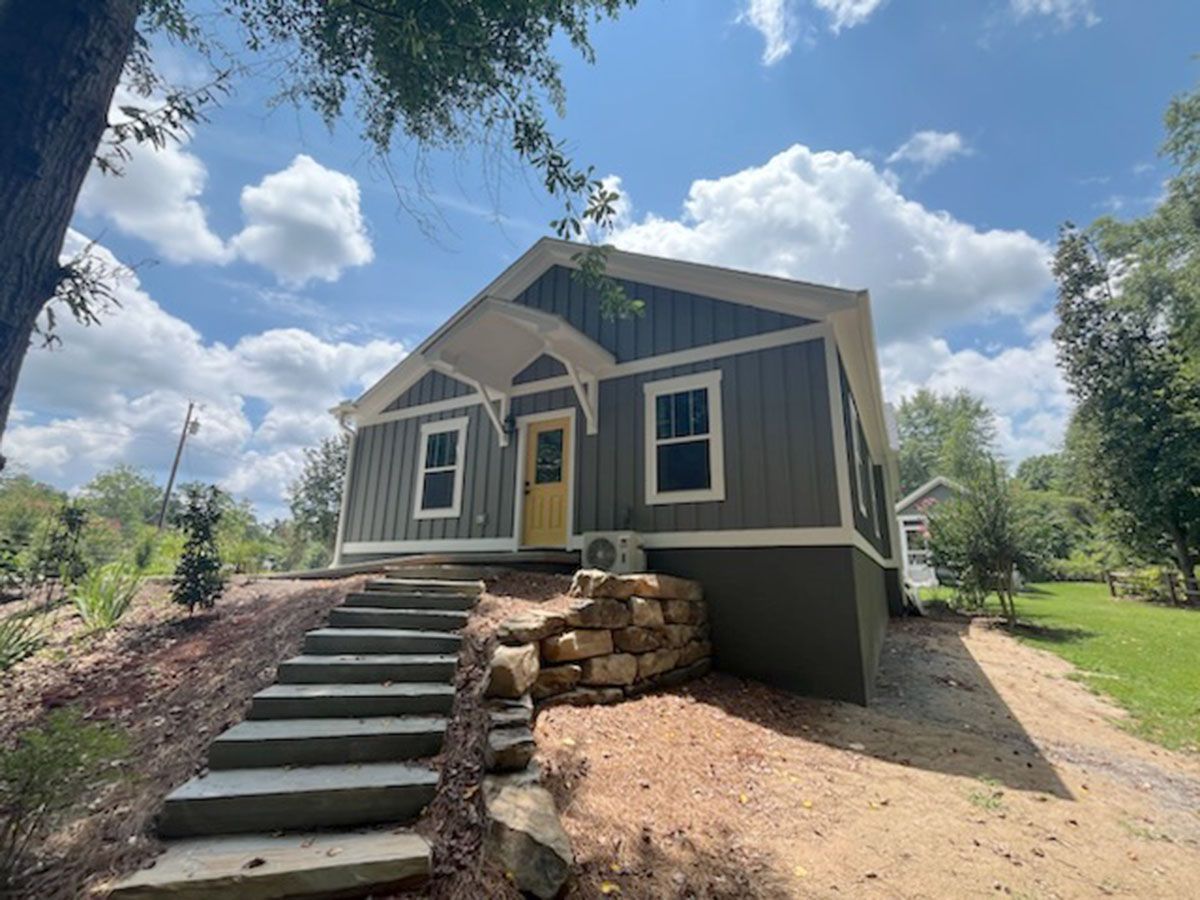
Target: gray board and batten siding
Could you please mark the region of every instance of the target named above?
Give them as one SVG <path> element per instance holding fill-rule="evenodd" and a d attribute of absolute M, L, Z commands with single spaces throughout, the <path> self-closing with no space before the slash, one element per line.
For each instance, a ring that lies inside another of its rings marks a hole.
<path fill-rule="evenodd" d="M 899 517 L 914 516 L 925 516 L 927 511 L 921 507 L 931 500 L 937 503 L 946 502 L 957 495 L 957 491 L 947 483 L 940 483 L 935 485 L 916 500 L 898 511 Z"/>
<path fill-rule="evenodd" d="M 575 533 L 619 529 L 659 532 L 835 526 L 840 524 L 824 343 L 818 339 L 602 381 L 598 390 L 598 435 L 584 435 L 582 415 L 577 416 L 575 448 Z M 480 404 L 361 427 L 356 439 L 345 535 L 346 542 L 509 538 L 513 535 L 517 442 L 500 448 L 493 428 Z M 649 506 L 645 505 L 643 383 L 705 371 L 721 369 L 726 500 Z M 420 428 L 425 422 L 468 416 L 461 514 L 453 519 L 413 519 Z M 566 388 L 513 397 L 511 411 L 515 417 L 558 409 L 577 409 L 575 394 Z"/>
<path fill-rule="evenodd" d="M 839 356 L 839 372 L 843 409 L 843 422 L 846 430 L 845 441 L 848 468 L 850 473 L 851 507 L 856 531 L 886 559 L 891 556 L 888 511 L 892 504 L 886 489 L 883 468 L 873 457 L 860 421 L 855 421 L 851 413 L 852 390 Z M 861 471 L 857 471 L 853 448 L 855 437 L 851 429 L 857 429 L 857 438 L 861 460 Z M 860 486 L 865 487 L 865 492 L 860 491 Z M 870 490 L 874 481 L 874 493 Z"/>

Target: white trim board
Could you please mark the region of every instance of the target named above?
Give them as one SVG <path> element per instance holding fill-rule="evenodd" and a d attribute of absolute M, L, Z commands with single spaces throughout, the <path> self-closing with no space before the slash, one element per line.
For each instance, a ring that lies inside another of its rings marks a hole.
<path fill-rule="evenodd" d="M 513 539 L 509 537 L 494 538 L 439 539 L 388 541 L 366 541 L 346 542 L 343 546 L 343 554 L 403 554 L 416 553 L 494 551 L 509 551 L 513 549 Z"/>
<path fill-rule="evenodd" d="M 815 323 L 701 346 L 654 356 L 643 357 L 614 365 L 598 376 L 600 381 L 605 381 L 663 370 L 677 366 L 716 360 L 745 353 L 793 345 L 819 339 L 828 339 L 829 344 L 833 344 L 833 331 L 826 323 Z M 373 425 L 425 415 L 471 407 L 482 402 L 482 395 L 477 391 L 441 401 L 363 416 L 357 420 L 361 426 Z M 508 393 L 510 397 L 522 396 L 573 387 L 570 376 L 556 377 L 514 385 Z"/>
<path fill-rule="evenodd" d="M 641 533 L 644 547 L 648 549 L 783 547 L 843 547 L 859 549 L 883 568 L 897 568 L 895 560 L 884 558 L 857 530 L 828 525 L 828 527 Z M 464 539 L 348 542 L 344 545 L 343 554 L 419 553 L 428 552 L 512 551 L 514 547 L 514 537 Z M 571 535 L 567 549 L 576 550 L 581 548 L 582 535 Z"/>

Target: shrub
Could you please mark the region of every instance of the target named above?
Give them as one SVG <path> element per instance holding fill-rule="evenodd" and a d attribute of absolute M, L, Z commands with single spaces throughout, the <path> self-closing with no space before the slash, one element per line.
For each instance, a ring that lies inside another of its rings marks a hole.
<path fill-rule="evenodd" d="M 0 672 L 5 671 L 12 666 L 36 652 L 45 641 L 40 620 L 30 615 L 11 615 L 0 621 Z"/>
<path fill-rule="evenodd" d="M 72 588 L 71 597 L 84 623 L 88 633 L 103 631 L 113 627 L 128 610 L 141 584 L 141 575 L 135 567 L 127 563 L 110 563 L 88 573 Z"/>
<path fill-rule="evenodd" d="M 186 505 L 178 519 L 186 537 L 182 556 L 176 569 L 173 581 L 172 601 L 187 607 L 190 616 L 196 607 L 211 608 L 223 591 L 224 581 L 221 571 L 222 562 L 215 538 L 215 529 L 221 518 L 221 492 L 214 486 L 205 487 L 193 486 L 187 489 Z"/>
<path fill-rule="evenodd" d="M 67 501 L 62 504 L 55 516 L 46 539 L 36 552 L 34 566 L 39 580 L 59 579 L 63 582 L 74 582 L 83 576 L 87 567 L 82 554 L 81 541 L 88 518 L 86 510 L 78 503 Z"/>
<path fill-rule="evenodd" d="M 114 726 L 86 722 L 76 709 L 64 708 L 50 713 L 41 725 L 25 731 L 14 746 L 0 751 L 0 895 L 4 895 L 22 879 L 31 842 L 46 832 L 62 814 L 78 802 L 85 791 L 104 781 L 112 781 L 120 772 L 115 765 L 127 752 L 127 737 Z"/>

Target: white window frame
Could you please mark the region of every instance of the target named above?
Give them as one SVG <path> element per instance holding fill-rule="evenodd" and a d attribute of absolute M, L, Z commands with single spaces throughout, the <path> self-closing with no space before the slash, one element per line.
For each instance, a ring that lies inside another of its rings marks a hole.
<path fill-rule="evenodd" d="M 852 451 L 855 468 L 855 476 L 857 487 L 857 499 L 859 510 L 863 516 L 867 516 L 866 487 L 863 482 L 863 457 L 860 436 L 860 421 L 857 406 L 852 393 L 848 391 L 847 395 L 850 418 Z"/>
<path fill-rule="evenodd" d="M 719 368 L 699 373 L 644 383 L 645 505 L 661 505 L 725 500 L 724 444 L 721 393 L 722 372 Z M 659 440 L 656 436 L 656 403 L 659 396 L 693 390 L 706 387 L 708 398 L 710 485 L 707 489 L 662 492 L 658 491 L 657 448 L 660 443 L 686 442 L 699 439 L 695 436 Z"/>
<path fill-rule="evenodd" d="M 416 468 L 416 483 L 413 516 L 415 520 L 427 519 L 458 518 L 461 514 L 461 507 L 465 466 L 468 416 L 427 422 L 421 425 L 418 444 L 419 452 Z M 449 508 L 423 509 L 425 475 L 430 471 L 449 471 L 451 467 L 426 468 L 429 435 L 456 432 L 457 436 L 454 471 L 453 502 Z"/>

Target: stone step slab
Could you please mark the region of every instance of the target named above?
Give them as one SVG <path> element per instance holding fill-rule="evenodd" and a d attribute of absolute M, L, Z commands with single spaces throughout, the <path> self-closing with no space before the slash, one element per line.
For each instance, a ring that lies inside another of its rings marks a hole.
<path fill-rule="evenodd" d="M 397 761 L 432 756 L 441 749 L 447 722 L 441 717 L 391 716 L 350 719 L 330 718 L 248 720 L 234 726 L 218 736 L 209 749 L 209 766 L 211 770 Z"/>
<path fill-rule="evenodd" d="M 312 630 L 305 636 L 303 649 L 306 654 L 349 654 L 458 653 L 462 639 L 456 634 L 430 631 L 390 629 L 352 628 L 330 628 Z"/>
<path fill-rule="evenodd" d="M 284 661 L 277 667 L 277 682 L 284 684 L 339 684 L 362 683 L 449 682 L 454 678 L 458 657 L 448 654 L 340 654 L 336 655 L 300 655 Z"/>
<path fill-rule="evenodd" d="M 333 628 L 362 628 L 427 630 L 451 632 L 461 628 L 466 624 L 467 613 L 460 611 L 390 608 L 357 607 L 353 608 L 344 607 L 332 609 L 328 624 Z"/>
<path fill-rule="evenodd" d="M 402 577 L 398 576 L 370 580 L 365 587 L 369 591 L 377 591 L 439 593 L 477 597 L 484 591 L 484 583 L 477 579 L 456 580 L 443 578 L 425 578 L 414 575 Z"/>
<path fill-rule="evenodd" d="M 431 870 L 431 849 L 429 843 L 416 833 L 388 831 L 283 834 L 255 834 L 185 839 L 170 843 L 151 868 L 144 869 L 116 884 L 108 896 L 117 900 L 275 900 L 279 898 L 381 895 L 417 888 L 427 881 Z"/>
<path fill-rule="evenodd" d="M 354 683 L 344 684 L 278 684 L 268 687 L 253 696 L 248 719 L 361 718 L 384 716 L 445 714 L 452 709 L 455 688 L 449 683 L 404 682 L 389 684 Z"/>
<path fill-rule="evenodd" d="M 476 597 L 457 594 L 443 593 L 430 593 L 415 591 L 368 590 L 348 594 L 343 604 L 344 607 L 362 607 L 469 611 L 476 603 Z"/>
<path fill-rule="evenodd" d="M 401 763 L 375 763 L 356 765 L 331 765 L 272 769 L 251 768 L 211 771 L 186 783 L 168 795 L 159 822 L 159 835 L 165 838 L 174 838 L 282 830 L 318 829 L 412 821 L 434 796 L 439 775 L 428 768 Z"/>

